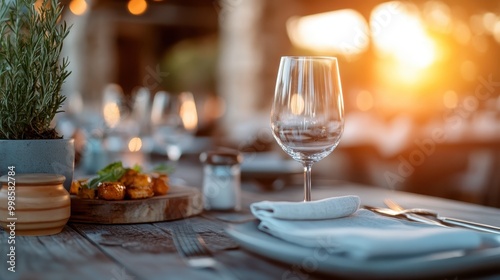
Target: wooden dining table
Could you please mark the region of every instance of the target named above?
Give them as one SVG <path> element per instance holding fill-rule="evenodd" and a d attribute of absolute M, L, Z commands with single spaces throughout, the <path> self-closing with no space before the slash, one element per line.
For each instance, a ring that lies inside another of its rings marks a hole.
<path fill-rule="evenodd" d="M 312 270 L 306 270 L 296 265 L 281 262 L 249 250 L 240 244 L 228 234 L 227 229 L 253 219 L 248 207 L 251 203 L 264 200 L 301 201 L 303 193 L 300 183 L 289 182 L 286 186 L 280 189 L 262 188 L 255 180 L 247 179 L 241 182 L 241 193 L 242 207 L 241 211 L 204 211 L 197 215 L 175 220 L 150 223 L 126 224 L 102 224 L 69 222 L 59 234 L 44 236 L 16 236 L 15 247 L 15 272 L 9 271 L 8 256 L 9 252 L 8 233 L 0 229 L 0 280 L 19 279 L 48 279 L 92 279 L 115 280 L 148 279 L 335 279 L 346 278 L 350 275 L 330 273 L 326 274 Z M 311 198 L 318 199 L 335 196 L 356 195 L 360 197 L 362 205 L 383 206 L 384 198 L 390 198 L 407 207 L 420 207 L 433 209 L 444 215 L 500 226 L 500 209 L 439 198 L 432 197 L 346 182 L 329 180 L 315 180 Z M 216 261 L 222 265 L 223 269 L 196 268 L 189 265 L 180 254 L 173 239 L 177 226 L 188 223 L 191 229 L 204 240 Z M 500 279 L 500 262 L 497 267 L 468 271 L 459 271 L 451 274 L 437 275 L 436 279 Z M 200 166 L 188 165 L 178 167 L 175 176 L 192 187 L 201 189 L 202 172 Z M 392 272 L 387 271 L 387 277 Z"/>

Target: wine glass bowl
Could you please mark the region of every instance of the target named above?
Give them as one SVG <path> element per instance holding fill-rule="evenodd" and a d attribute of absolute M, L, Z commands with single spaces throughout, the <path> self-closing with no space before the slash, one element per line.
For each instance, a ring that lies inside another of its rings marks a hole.
<path fill-rule="evenodd" d="M 308 122 L 299 127 L 302 125 L 290 124 L 279 124 L 273 127 L 273 132 L 278 143 L 286 153 L 296 160 L 302 162 L 306 161 L 314 163 L 328 156 L 335 148 L 338 145 L 342 131 L 341 124 L 325 124 L 314 122 Z"/>
<path fill-rule="evenodd" d="M 178 160 L 182 154 L 183 148 L 191 144 L 191 141 L 197 128 L 198 119 L 195 102 L 192 93 L 188 92 L 183 92 L 179 94 L 171 94 L 164 91 L 156 92 L 153 102 L 151 112 L 151 124 L 153 132 L 153 136 L 162 147 L 169 158 L 174 161 Z"/>
<path fill-rule="evenodd" d="M 311 168 L 313 164 L 329 155 L 337 146 L 343 131 L 344 120 L 342 92 L 337 60 L 333 57 L 317 57 L 313 56 L 303 57 L 299 56 L 293 57 L 286 56 L 281 58 L 277 79 L 273 105 L 271 113 L 271 124 L 273 135 L 280 147 L 295 160 L 303 163 L 305 179 L 304 186 L 305 190 L 304 201 L 310 201 L 311 175 Z"/>

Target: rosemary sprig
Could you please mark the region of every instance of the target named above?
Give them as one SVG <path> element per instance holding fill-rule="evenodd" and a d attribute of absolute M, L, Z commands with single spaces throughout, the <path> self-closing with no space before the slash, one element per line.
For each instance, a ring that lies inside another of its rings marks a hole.
<path fill-rule="evenodd" d="M 60 59 L 64 39 L 68 36 L 69 28 L 65 21 L 61 21 L 62 6 L 58 0 L 42 0 L 42 4 L 38 8 L 35 4 L 36 0 L 0 0 L 0 126 L 0 139 L 34 139 L 61 138 L 51 126 L 51 123 L 57 113 L 61 112 L 61 107 L 66 98 L 61 92 L 61 87 L 70 73 L 67 69 L 69 62 L 67 58 Z"/>

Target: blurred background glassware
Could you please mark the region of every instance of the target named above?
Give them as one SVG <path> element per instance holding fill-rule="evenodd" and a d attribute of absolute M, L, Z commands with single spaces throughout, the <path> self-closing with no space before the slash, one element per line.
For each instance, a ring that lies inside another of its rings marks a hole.
<path fill-rule="evenodd" d="M 323 159 L 335 149 L 339 142 L 343 131 L 344 121 L 343 101 L 341 84 L 336 57 L 326 57 L 302 56 L 286 57 L 281 58 L 276 84 L 274 100 L 271 113 L 271 124 L 274 137 L 283 150 L 295 160 L 301 162 L 304 167 L 304 201 L 311 201 L 311 168 L 314 163 Z"/>
<path fill-rule="evenodd" d="M 140 136 L 150 135 L 150 121 L 151 99 L 151 93 L 149 89 L 145 87 L 138 87 L 134 93 L 131 108 L 131 115 L 134 120 L 139 123 L 140 127 Z"/>
<path fill-rule="evenodd" d="M 81 136 L 84 147 L 82 153 L 82 171 L 86 174 L 93 174 L 117 158 L 122 151 L 126 148 L 130 137 L 129 133 L 134 134 L 138 127 L 137 125 L 131 126 L 128 122 L 127 118 L 130 114 L 126 104 L 125 96 L 121 86 L 117 84 L 111 83 L 105 86 L 102 92 L 102 99 L 97 103 L 92 104 L 88 103 L 84 103 L 82 112 L 79 117 L 80 123 Z"/>
<path fill-rule="evenodd" d="M 132 128 L 132 133 L 128 133 L 126 140 L 127 142 L 127 146 L 123 154 L 123 161 L 131 166 L 138 164 L 142 166 L 147 165 L 149 155 L 154 150 L 154 140 L 151 131 L 150 112 L 151 114 L 151 91 L 145 87 L 137 87 L 133 94 L 130 106 L 130 111 L 126 119 L 127 129 Z"/>
<path fill-rule="evenodd" d="M 194 98 L 192 92 L 183 92 L 179 94 L 172 94 L 165 91 L 160 91 L 155 94 L 151 110 L 151 124 L 153 137 L 161 150 L 160 152 L 167 155 L 169 159 L 175 162 L 180 158 L 184 150 L 189 148 L 192 143 L 194 135 L 197 129 L 198 117 Z"/>
<path fill-rule="evenodd" d="M 121 87 L 116 84 L 108 84 L 104 90 L 103 94 L 102 113 L 104 120 L 104 126 L 98 129 L 102 129 L 102 140 L 103 148 L 108 157 L 108 161 L 112 161 L 114 157 L 126 149 L 129 136 L 130 133 L 134 135 L 138 133 L 134 132 L 138 127 L 129 123 L 134 121 L 128 118 L 129 112 L 126 105 L 125 96 Z"/>

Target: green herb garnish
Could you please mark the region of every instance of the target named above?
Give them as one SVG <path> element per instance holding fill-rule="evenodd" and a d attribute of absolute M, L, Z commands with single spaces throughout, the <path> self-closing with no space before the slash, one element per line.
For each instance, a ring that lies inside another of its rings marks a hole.
<path fill-rule="evenodd" d="M 143 168 L 138 164 L 136 164 L 132 167 L 132 171 L 133 170 L 139 173 L 142 173 Z"/>
<path fill-rule="evenodd" d="M 123 162 L 119 161 L 110 164 L 97 172 L 98 176 L 90 181 L 88 185 L 88 188 L 93 189 L 97 188 L 98 184 L 102 182 L 110 182 L 117 181 L 126 173 L 127 169 L 123 167 L 122 163 Z"/>
<path fill-rule="evenodd" d="M 124 176 L 127 170 L 133 170 L 139 173 L 141 173 L 143 169 L 140 165 L 136 164 L 131 168 L 127 168 L 123 167 L 122 161 L 118 161 L 110 164 L 105 167 L 97 172 L 97 177 L 90 180 L 86 186 L 81 186 L 91 189 L 96 189 L 100 182 L 113 182 L 117 181 Z M 168 174 L 173 171 L 173 167 L 165 164 L 158 164 L 152 171 L 159 173 Z"/>
<path fill-rule="evenodd" d="M 155 168 L 151 171 L 164 174 L 168 174 L 167 175 L 173 172 L 175 167 L 165 164 L 165 162 L 154 167 Z"/>

